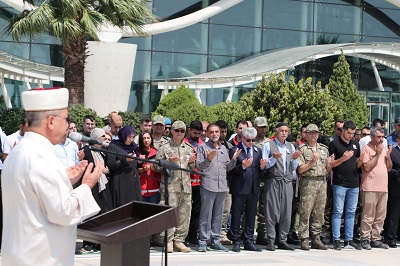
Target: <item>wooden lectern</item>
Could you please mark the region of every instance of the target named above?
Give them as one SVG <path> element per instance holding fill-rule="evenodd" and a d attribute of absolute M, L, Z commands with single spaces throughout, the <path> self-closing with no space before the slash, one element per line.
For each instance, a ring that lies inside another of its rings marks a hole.
<path fill-rule="evenodd" d="M 159 233 L 169 228 L 176 227 L 178 223 L 178 214 L 176 209 L 169 206 L 163 205 L 139 202 L 134 201 L 111 211 L 89 219 L 78 226 L 78 238 L 95 243 L 101 244 L 101 265 L 106 266 L 149 265 L 150 247 L 150 235 Z"/>

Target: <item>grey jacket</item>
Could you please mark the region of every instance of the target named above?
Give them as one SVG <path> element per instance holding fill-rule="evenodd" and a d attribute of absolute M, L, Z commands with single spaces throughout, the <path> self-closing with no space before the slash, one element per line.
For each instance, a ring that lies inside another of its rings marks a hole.
<path fill-rule="evenodd" d="M 230 171 L 235 166 L 236 160 L 230 160 L 229 155 L 228 149 L 224 145 L 220 144 L 218 150 L 214 147 L 210 141 L 208 141 L 199 145 L 197 152 L 197 168 L 202 171 L 205 175 L 201 179 L 201 186 L 206 189 L 212 192 L 225 192 L 229 191 L 227 179 L 227 171 Z M 217 150 L 217 154 L 210 163 L 209 159 L 208 161 L 206 149 L 210 152 L 213 150 Z"/>

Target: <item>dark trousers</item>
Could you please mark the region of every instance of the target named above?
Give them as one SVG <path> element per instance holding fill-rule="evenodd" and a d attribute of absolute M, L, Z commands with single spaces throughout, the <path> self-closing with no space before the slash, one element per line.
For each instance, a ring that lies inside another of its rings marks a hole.
<path fill-rule="evenodd" d="M 197 240 L 198 238 L 199 224 L 199 219 L 201 207 L 201 203 L 200 186 L 192 186 L 192 206 L 189 230 L 187 237 L 188 240 Z"/>
<path fill-rule="evenodd" d="M 251 193 L 249 194 L 232 194 L 232 205 L 231 214 L 232 212 L 231 225 L 229 235 L 230 239 L 235 242 L 241 242 L 241 218 L 243 214 L 245 217 L 245 224 L 243 230 L 243 238 L 244 242 L 249 242 L 253 243 L 254 239 L 253 240 L 254 232 L 255 218 L 257 211 L 258 194 Z"/>
<path fill-rule="evenodd" d="M 387 208 L 387 213 L 384 225 L 384 230 L 385 240 L 390 241 L 395 241 L 397 240 L 396 236 L 397 236 L 398 229 L 400 217 L 400 198 L 396 197 L 388 197 Z"/>

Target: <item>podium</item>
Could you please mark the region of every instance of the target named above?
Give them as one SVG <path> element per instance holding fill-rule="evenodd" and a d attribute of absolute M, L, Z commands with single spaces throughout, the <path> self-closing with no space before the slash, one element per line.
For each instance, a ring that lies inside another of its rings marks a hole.
<path fill-rule="evenodd" d="M 95 243 L 101 244 L 101 265 L 106 266 L 149 265 L 150 247 L 150 235 L 159 233 L 169 228 L 176 227 L 178 223 L 178 214 L 176 209 L 169 206 L 156 204 L 139 202 L 134 201 L 111 211 L 86 220 L 78 226 L 78 238 Z"/>

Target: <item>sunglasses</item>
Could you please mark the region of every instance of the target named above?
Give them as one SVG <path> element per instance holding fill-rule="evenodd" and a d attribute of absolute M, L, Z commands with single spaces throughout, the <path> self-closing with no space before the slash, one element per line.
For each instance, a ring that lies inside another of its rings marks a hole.
<path fill-rule="evenodd" d="M 252 139 L 245 139 L 247 143 L 248 142 L 254 142 L 256 140 Z"/>
<path fill-rule="evenodd" d="M 181 129 L 175 129 L 174 131 L 177 133 L 185 133 L 185 130 Z"/>
<path fill-rule="evenodd" d="M 371 134 L 362 133 L 362 136 L 369 136 Z"/>

